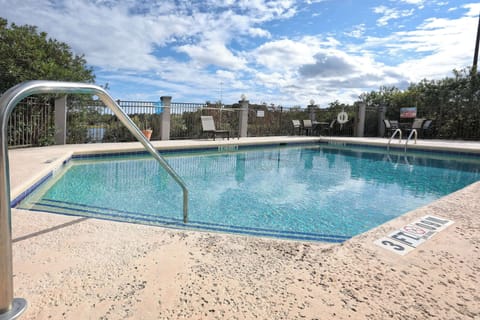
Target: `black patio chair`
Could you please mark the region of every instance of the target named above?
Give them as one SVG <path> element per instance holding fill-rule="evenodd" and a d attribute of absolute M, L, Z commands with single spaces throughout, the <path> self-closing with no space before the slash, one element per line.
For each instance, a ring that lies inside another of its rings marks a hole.
<path fill-rule="evenodd" d="M 429 137 L 431 138 L 433 135 L 433 120 L 428 119 L 427 121 L 426 119 L 422 126 L 421 133 L 422 138 Z"/>
<path fill-rule="evenodd" d="M 409 134 L 414 130 L 418 131 L 417 132 L 417 134 L 419 137 L 422 133 L 422 126 L 425 120 L 424 118 L 415 118 L 413 122 L 411 127 L 406 129 L 405 128 L 406 134 L 404 134 L 408 137 Z"/>
<path fill-rule="evenodd" d="M 386 119 L 383 120 L 385 126 L 385 130 L 384 137 L 390 137 L 395 129 L 393 129 L 391 124 L 390 120 Z"/>

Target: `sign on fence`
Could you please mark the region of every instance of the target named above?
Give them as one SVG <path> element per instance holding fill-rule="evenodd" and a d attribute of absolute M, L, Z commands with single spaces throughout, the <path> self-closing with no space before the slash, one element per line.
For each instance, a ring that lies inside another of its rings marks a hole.
<path fill-rule="evenodd" d="M 417 113 L 417 108 L 415 107 L 409 107 L 407 108 L 400 108 L 400 118 L 415 118 Z"/>

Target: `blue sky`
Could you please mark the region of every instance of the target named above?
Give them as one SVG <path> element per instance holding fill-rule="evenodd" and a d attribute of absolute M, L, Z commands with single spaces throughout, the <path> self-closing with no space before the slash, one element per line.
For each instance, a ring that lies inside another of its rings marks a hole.
<path fill-rule="evenodd" d="M 471 66 L 473 56 L 480 3 L 466 0 L 274 0 L 206 0 L 202 1 L 162 0 L 0 0 L 1 16 L 14 23 L 35 25 L 51 37 L 69 44 L 75 53 L 84 54 L 88 64 L 94 68 L 98 85 L 109 84 L 109 91 L 115 99 L 130 100 L 158 100 L 161 95 L 171 95 L 176 102 L 200 102 L 221 100 L 227 104 L 238 101 L 243 93 L 253 103 L 264 103 L 287 106 L 305 106 L 313 99 L 321 108 L 336 100 L 347 103 L 355 102 L 361 93 L 376 90 L 382 85 L 395 86 L 404 90 L 410 83 L 428 79 L 439 79 L 452 75 L 451 70 Z"/>

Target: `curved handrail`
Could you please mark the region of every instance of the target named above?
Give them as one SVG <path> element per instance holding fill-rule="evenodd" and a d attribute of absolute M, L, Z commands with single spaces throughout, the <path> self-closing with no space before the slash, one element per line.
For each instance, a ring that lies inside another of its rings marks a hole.
<path fill-rule="evenodd" d="M 182 188 L 183 192 L 183 219 L 186 224 L 188 220 L 188 190 L 183 180 L 163 158 L 129 117 L 103 88 L 93 84 L 50 81 L 28 81 L 17 85 L 6 91 L 0 98 L 0 123 L 1 127 L 0 166 L 0 318 L 4 315 L 14 318 L 10 314 L 19 300 L 25 303 L 20 313 L 26 308 L 26 301 L 22 299 L 13 299 L 12 260 L 11 225 L 10 192 L 10 185 L 7 132 L 8 119 L 15 106 L 25 97 L 36 94 L 89 94 L 98 96 L 112 111 L 134 136 Z"/>
<path fill-rule="evenodd" d="M 402 137 L 402 133 L 401 129 L 397 128 L 392 135 L 389 140 L 387 146 L 387 151 L 389 151 L 390 145 L 391 144 L 391 140 L 395 137 L 398 132 L 399 134 L 399 143 L 401 143 Z"/>
<path fill-rule="evenodd" d="M 407 151 L 407 145 L 413 134 L 415 136 L 414 140 L 414 144 L 418 143 L 417 142 L 417 136 L 418 134 L 416 129 L 412 129 L 412 130 L 409 135 L 407 139 L 406 138 L 405 147 L 404 151 Z"/>

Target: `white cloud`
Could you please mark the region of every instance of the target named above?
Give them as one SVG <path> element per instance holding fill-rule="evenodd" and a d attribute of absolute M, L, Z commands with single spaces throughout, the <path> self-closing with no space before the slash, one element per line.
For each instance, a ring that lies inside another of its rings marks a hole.
<path fill-rule="evenodd" d="M 405 3 L 410 5 L 414 5 L 419 9 L 423 9 L 425 6 L 426 1 L 424 0 L 400 0 L 401 3 Z"/>
<path fill-rule="evenodd" d="M 177 48 L 178 51 L 187 53 L 191 59 L 195 61 L 201 65 L 215 65 L 223 68 L 232 69 L 240 69 L 245 67 L 246 61 L 242 58 L 236 56 L 221 43 L 215 42 L 206 41 L 198 45 L 184 45 Z"/>
<path fill-rule="evenodd" d="M 257 63 L 266 67 L 272 70 L 282 70 L 294 68 L 303 64 L 309 61 L 313 62 L 314 61 L 312 57 L 316 49 L 317 48 L 311 46 L 307 43 L 298 42 L 288 39 L 279 40 L 265 43 L 260 46 L 252 53 Z"/>
<path fill-rule="evenodd" d="M 349 54 L 341 49 L 341 43 L 332 38 L 324 39 L 308 36 L 296 40 L 286 39 L 268 42 L 259 47 L 251 53 L 259 67 L 255 75 L 255 79 L 267 88 L 278 91 L 276 100 L 281 104 L 292 105 L 291 99 L 282 99 L 283 96 L 294 97 L 294 100 L 306 103 L 312 98 L 322 106 L 340 98 L 338 94 L 343 87 L 345 93 L 342 97 L 345 101 L 350 102 L 356 100 L 361 92 L 367 88 L 373 89 L 385 84 L 397 85 L 404 84 L 406 78 L 393 69 L 375 61 L 368 51 L 354 50 Z M 263 100 L 268 101 L 267 96 Z"/>
<path fill-rule="evenodd" d="M 327 1 L 329 0 L 305 0 L 305 3 L 310 4 L 317 3 L 319 3 Z"/>
<path fill-rule="evenodd" d="M 389 55 L 395 56 L 404 55 L 406 60 L 398 65 L 398 70 L 407 75 L 411 81 L 418 81 L 424 78 L 437 79 L 445 76 L 450 73 L 452 69 L 460 69 L 470 65 L 473 54 L 474 42 L 474 31 L 478 22 L 477 16 L 470 16 L 470 13 L 465 16 L 458 19 L 449 19 L 429 18 L 415 30 L 394 33 L 388 37 L 380 38 L 369 38 L 366 42 L 366 47 L 375 48 L 381 46 L 386 48 Z M 470 30 L 473 32 L 465 32 L 465 30 Z"/>
<path fill-rule="evenodd" d="M 398 19 L 404 17 L 410 16 L 414 13 L 414 9 L 406 10 L 400 10 L 393 8 L 389 8 L 385 6 L 379 6 L 374 8 L 374 13 L 381 14 L 382 16 L 377 21 L 377 25 L 379 26 L 383 26 L 387 25 L 390 20 Z"/>
<path fill-rule="evenodd" d="M 349 32 L 345 32 L 346 35 L 355 38 L 361 38 L 365 33 L 366 29 L 366 25 L 364 24 L 358 24 L 360 25 L 353 26 L 351 31 Z"/>
<path fill-rule="evenodd" d="M 476 23 L 475 19 L 464 18 L 456 21 L 440 21 L 443 19 L 435 19 L 425 26 L 425 30 L 422 30 L 415 34 L 403 34 L 405 45 L 418 51 L 426 51 L 431 53 L 416 59 L 411 59 L 400 64 L 399 67 L 409 72 L 412 80 L 416 80 L 424 78 L 440 78 L 453 69 L 460 69 L 469 66 L 473 56 L 474 42 L 470 34 L 463 31 L 475 28 Z"/>
<path fill-rule="evenodd" d="M 465 8 L 469 10 L 467 14 L 465 14 L 469 17 L 478 17 L 478 16 L 480 9 L 480 3 L 476 2 L 478 3 L 473 3 L 464 5 L 463 8 Z"/>
<path fill-rule="evenodd" d="M 70 1 L 52 0 L 0 0 L 2 16 L 15 23 L 36 25 L 51 36 L 70 45 L 79 54 L 85 53 L 88 63 L 95 66 L 103 81 L 135 86 L 138 92 L 118 98 L 152 98 L 164 94 L 173 95 L 176 101 L 201 99 L 218 100 L 219 84 L 223 83 L 223 100 L 237 101 L 241 93 L 247 94 L 252 102 L 273 102 L 284 105 L 305 104 L 312 98 L 323 106 L 332 101 L 353 102 L 361 92 L 377 89 L 381 85 L 403 86 L 410 81 L 418 81 L 424 78 L 437 78 L 447 76 L 452 69 L 468 65 L 471 61 L 480 3 L 457 6 L 457 14 L 462 10 L 467 11 L 461 18 L 429 18 L 417 27 L 411 25 L 388 34 L 389 28 L 375 28 L 374 23 L 364 22 L 332 31 L 313 31 L 313 23 L 305 32 L 284 34 L 278 31 L 288 25 L 289 19 L 300 12 L 299 6 L 321 2 L 323 0 L 202 0 L 180 1 L 169 0 L 155 1 L 129 0 L 74 0 Z M 374 8 L 374 13 L 380 16 L 376 22 L 382 27 L 397 19 L 411 16 L 428 1 L 404 0 L 401 6 L 416 9 L 402 10 L 381 5 Z M 441 3 L 430 4 L 438 9 Z M 274 21 L 277 28 L 271 28 Z"/>
<path fill-rule="evenodd" d="M 41 31 L 45 31 L 51 36 L 70 45 L 77 54 L 85 53 L 87 60 L 90 64 L 112 69 L 125 68 L 139 70 L 146 70 L 155 67 L 157 61 L 152 52 L 155 45 L 163 45 L 170 41 L 171 37 L 187 35 L 189 31 L 189 24 L 181 21 L 172 23 L 176 17 L 172 16 L 153 17 L 133 16 L 129 14 L 128 9 L 124 4 L 112 7 L 95 5 L 86 1 L 69 1 L 62 3 L 61 11 L 52 4 L 39 1 L 23 1 L 13 6 L 7 6 L 4 0 L 2 6 L 17 23 L 32 24 L 37 25 Z M 163 26 L 172 26 L 167 29 Z M 35 15 L 30 14 L 35 11 Z"/>
<path fill-rule="evenodd" d="M 59 40 L 68 43 L 77 54 L 85 53 L 88 62 L 93 65 L 112 70 L 125 69 L 144 71 L 158 69 L 159 62 L 154 53 L 155 49 L 178 45 L 178 50 L 189 54 L 192 59 L 198 58 L 198 62 L 233 68 L 241 67 L 244 63 L 242 59 L 229 50 L 226 44 L 234 37 L 242 36 L 269 37 L 271 33 L 255 25 L 259 22 L 291 15 L 292 1 L 265 2 L 261 1 L 243 1 L 237 5 L 253 14 L 242 15 L 228 9 L 214 13 L 203 10 L 205 5 L 202 1 L 185 6 L 181 4 L 167 1 L 158 4 L 149 2 L 147 6 L 143 1 L 112 1 L 92 2 L 85 0 L 59 2 L 26 0 L 12 5 L 10 0 L 1 0 L 3 14 L 18 24 L 32 24 Z M 231 2 L 225 1 L 223 5 L 228 6 Z"/>
<path fill-rule="evenodd" d="M 401 2 L 409 4 L 417 5 L 421 5 L 423 4 L 425 0 L 401 0 L 398 2 Z"/>

